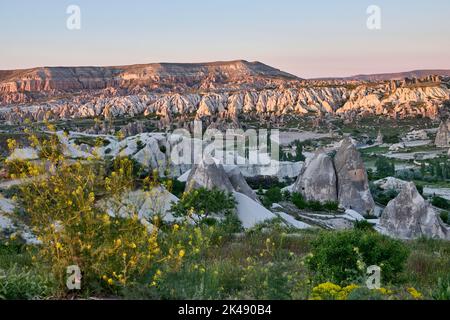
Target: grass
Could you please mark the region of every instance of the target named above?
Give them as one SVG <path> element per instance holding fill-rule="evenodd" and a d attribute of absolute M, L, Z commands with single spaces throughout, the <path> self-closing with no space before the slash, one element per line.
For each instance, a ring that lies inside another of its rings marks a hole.
<path fill-rule="evenodd" d="M 303 264 L 311 249 L 311 242 L 318 237 L 317 231 L 307 230 L 290 233 L 280 227 L 275 226 L 270 230 L 265 232 L 257 229 L 241 234 L 223 234 L 215 245 L 197 259 L 187 261 L 179 270 L 165 275 L 160 285 L 156 288 L 150 288 L 144 283 L 134 283 L 122 290 L 118 297 L 128 299 L 308 299 L 315 284 L 311 282 L 311 271 Z M 450 242 L 426 239 L 405 242 L 411 252 L 404 271 L 401 275 L 401 282 L 394 285 L 382 283 L 382 287 L 387 286 L 401 297 L 408 298 L 407 288 L 413 287 L 423 294 L 423 298 L 430 299 L 435 295 L 445 296 L 445 285 L 450 267 Z M 6 270 L 11 275 L 7 297 L 26 298 L 37 296 L 41 298 L 52 297 L 51 281 L 39 272 L 39 267 L 33 264 L 30 252 L 24 247 L 4 242 L 0 247 L 0 269 Z"/>

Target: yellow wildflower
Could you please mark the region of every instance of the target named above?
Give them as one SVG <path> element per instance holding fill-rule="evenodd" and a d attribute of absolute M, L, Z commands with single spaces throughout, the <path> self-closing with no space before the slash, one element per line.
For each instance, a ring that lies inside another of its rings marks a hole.
<path fill-rule="evenodd" d="M 414 288 L 412 287 L 408 288 L 407 290 L 414 299 L 420 299 L 422 298 L 422 294 Z"/>

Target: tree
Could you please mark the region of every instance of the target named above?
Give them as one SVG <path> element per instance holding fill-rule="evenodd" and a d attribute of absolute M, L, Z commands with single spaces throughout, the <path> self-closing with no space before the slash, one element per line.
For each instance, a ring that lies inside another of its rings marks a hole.
<path fill-rule="evenodd" d="M 387 159 L 384 157 L 378 157 L 375 163 L 377 174 L 380 178 L 382 178 L 395 175 L 395 165 Z"/>
<path fill-rule="evenodd" d="M 171 211 L 175 217 L 188 217 L 193 219 L 197 223 L 201 222 L 203 219 L 207 218 L 212 214 L 217 214 L 226 215 L 232 213 L 236 206 L 236 201 L 231 193 L 227 193 L 216 188 L 209 190 L 203 187 L 184 194 L 178 203 L 172 203 Z"/>

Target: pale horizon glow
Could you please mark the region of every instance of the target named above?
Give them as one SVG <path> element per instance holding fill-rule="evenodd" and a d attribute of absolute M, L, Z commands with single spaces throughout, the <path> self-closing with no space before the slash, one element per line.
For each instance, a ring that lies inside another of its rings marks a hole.
<path fill-rule="evenodd" d="M 19 2 L 5 1 L 0 2 L 0 70 L 19 69 L 44 66 L 111 66 L 165 62 L 187 63 L 238 60 L 258 61 L 304 78 L 327 77 L 341 77 L 359 74 L 389 73 L 425 69 L 450 69 L 450 1 L 440 0 L 418 1 L 396 0 L 345 0 L 341 1 L 325 0 L 308 1 L 290 0 L 215 0 L 149 0 L 110 1 L 104 0 L 42 0 L 38 1 L 24 0 Z M 366 29 L 367 7 L 373 4 L 381 7 L 382 29 L 377 31 Z M 81 9 L 81 30 L 71 31 L 66 28 L 66 8 L 70 5 L 78 5 Z"/>

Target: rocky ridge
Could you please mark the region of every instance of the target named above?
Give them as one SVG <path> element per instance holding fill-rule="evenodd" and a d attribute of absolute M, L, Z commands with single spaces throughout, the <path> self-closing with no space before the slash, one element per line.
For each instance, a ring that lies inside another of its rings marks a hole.
<path fill-rule="evenodd" d="M 196 118 L 217 117 L 221 119 L 235 119 L 239 117 L 269 117 L 271 121 L 283 121 L 284 117 L 312 115 L 334 115 L 350 119 L 367 115 L 378 115 L 396 118 L 417 117 L 438 118 L 441 107 L 450 99 L 449 80 L 445 74 L 438 75 L 418 74 L 427 76 L 422 79 L 386 80 L 380 78 L 370 82 L 359 80 L 304 80 L 258 62 L 238 61 L 195 64 L 155 64 L 114 67 L 94 67 L 40 68 L 0 72 L 0 119 L 16 123 L 28 118 L 32 120 L 81 118 L 90 117 L 114 117 L 144 115 L 156 115 L 166 124 L 177 118 L 193 114 Z"/>

